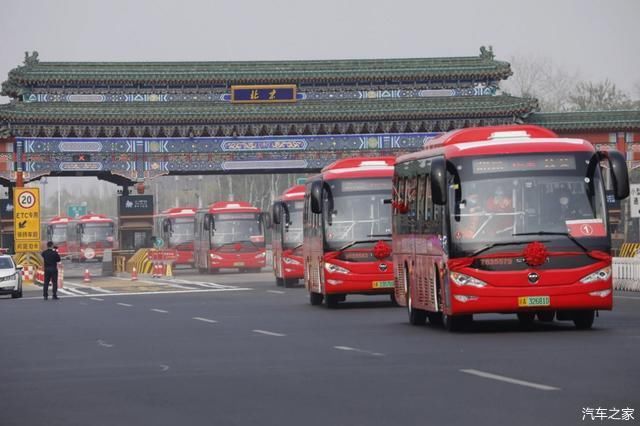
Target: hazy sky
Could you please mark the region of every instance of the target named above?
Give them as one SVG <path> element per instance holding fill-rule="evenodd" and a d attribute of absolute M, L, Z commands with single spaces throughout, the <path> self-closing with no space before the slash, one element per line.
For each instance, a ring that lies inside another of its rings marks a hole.
<path fill-rule="evenodd" d="M 25 51 L 37 50 L 42 61 L 181 61 L 421 57 L 478 55 L 480 45 L 492 45 L 497 58 L 506 60 L 515 55 L 549 57 L 554 63 L 570 72 L 578 71 L 582 79 L 600 80 L 608 77 L 628 92 L 640 78 L 640 0 L 541 0 L 529 1 L 505 0 L 396 0 L 390 1 L 368 0 L 203 0 L 166 1 L 162 0 L 3 0 L 0 12 L 0 78 L 4 81 L 9 70 L 22 63 Z"/>
<path fill-rule="evenodd" d="M 161 0 L 3 0 L 0 10 L 0 80 L 5 81 L 9 70 L 23 63 L 25 51 L 37 50 L 41 61 L 182 61 L 319 59 L 465 56 L 478 55 L 480 45 L 492 45 L 497 58 L 503 60 L 522 55 L 548 59 L 571 74 L 577 72 L 582 79 L 601 80 L 608 77 L 624 90 L 631 92 L 635 84 L 640 85 L 640 0 L 537 0 L 533 1 L 499 0 L 395 0 L 391 1 L 369 0 L 204 0 L 165 1 Z M 89 191 L 95 178 L 73 179 L 74 187 Z M 0 103 L 7 103 L 9 98 L 0 98 Z"/>

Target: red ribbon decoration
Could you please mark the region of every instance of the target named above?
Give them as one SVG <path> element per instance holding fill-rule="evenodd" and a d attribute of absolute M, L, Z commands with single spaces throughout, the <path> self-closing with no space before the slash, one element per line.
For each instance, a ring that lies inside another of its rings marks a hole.
<path fill-rule="evenodd" d="M 236 251 L 240 251 L 242 248 L 242 244 L 240 243 L 236 243 L 234 244 L 234 248 Z"/>
<path fill-rule="evenodd" d="M 392 207 L 395 208 L 398 213 L 403 214 L 407 213 L 409 209 L 407 204 L 403 203 L 404 202 L 393 201 L 392 203 Z"/>
<path fill-rule="evenodd" d="M 378 241 L 374 247 L 373 249 L 373 253 L 376 258 L 380 260 L 382 260 L 388 258 L 391 254 L 391 248 L 386 244 L 382 241 Z"/>

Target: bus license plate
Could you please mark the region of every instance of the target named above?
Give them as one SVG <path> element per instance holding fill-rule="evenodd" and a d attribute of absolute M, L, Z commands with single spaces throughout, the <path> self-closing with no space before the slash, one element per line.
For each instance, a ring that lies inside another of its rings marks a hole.
<path fill-rule="evenodd" d="M 246 264 L 243 262 L 234 262 L 234 266 L 243 266 Z"/>
<path fill-rule="evenodd" d="M 530 297 L 518 297 L 518 307 L 529 307 L 546 306 L 550 306 L 550 296 L 534 296 Z"/>
<path fill-rule="evenodd" d="M 374 281 L 373 284 L 373 288 L 389 288 L 394 287 L 394 281 Z"/>

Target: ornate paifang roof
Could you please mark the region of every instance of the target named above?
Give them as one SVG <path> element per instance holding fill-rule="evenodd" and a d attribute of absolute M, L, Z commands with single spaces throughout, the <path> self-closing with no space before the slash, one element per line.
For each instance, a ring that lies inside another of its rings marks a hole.
<path fill-rule="evenodd" d="M 584 131 L 588 130 L 613 131 L 636 131 L 640 130 L 640 110 L 625 110 L 617 111 L 599 111 L 548 113 L 533 113 L 524 119 L 527 123 L 543 126 L 556 131 Z"/>
<path fill-rule="evenodd" d="M 509 77 L 512 73 L 509 63 L 495 60 L 492 50 L 481 47 L 481 55 L 470 57 L 418 58 L 412 59 L 368 59 L 227 62 L 39 62 L 37 53 L 25 56 L 25 64 L 11 71 L 8 80 L 2 84 L 2 95 L 16 97 L 34 87 L 86 86 L 105 87 L 135 86 L 154 87 L 170 87 L 188 85 L 225 86 L 240 84 L 259 84 L 294 83 L 299 85 L 312 84 L 347 84 L 360 85 L 390 83 L 411 84 L 415 82 L 444 81 L 460 81 L 477 82 L 498 81 Z"/>
<path fill-rule="evenodd" d="M 438 118 L 460 118 L 506 116 L 522 116 L 536 107 L 536 100 L 507 96 L 480 97 L 416 98 L 401 101 L 370 100 L 343 102 L 302 102 L 295 104 L 266 104 L 260 105 L 189 103 L 172 103 L 168 104 L 146 103 L 119 104 L 109 103 L 30 103 L 14 102 L 0 107 L 0 122 L 23 123 L 54 123 L 67 124 L 75 123 L 98 124 L 150 124 L 173 123 L 177 124 L 248 123 L 265 123 L 282 122 L 287 123 L 341 121 L 388 121 L 404 119 L 414 120 Z"/>

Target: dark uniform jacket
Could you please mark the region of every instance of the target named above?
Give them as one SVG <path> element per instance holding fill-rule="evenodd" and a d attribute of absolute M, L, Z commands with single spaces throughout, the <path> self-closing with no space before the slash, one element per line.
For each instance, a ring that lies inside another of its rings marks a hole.
<path fill-rule="evenodd" d="M 47 269 L 53 270 L 57 269 L 57 263 L 61 261 L 59 253 L 52 249 L 48 249 L 42 252 L 42 256 L 44 260 L 44 268 Z"/>

